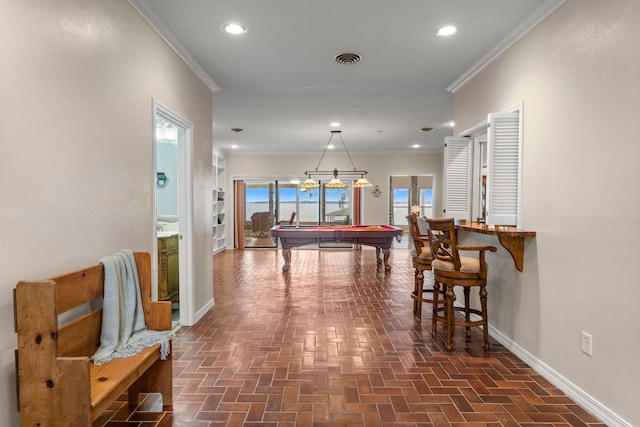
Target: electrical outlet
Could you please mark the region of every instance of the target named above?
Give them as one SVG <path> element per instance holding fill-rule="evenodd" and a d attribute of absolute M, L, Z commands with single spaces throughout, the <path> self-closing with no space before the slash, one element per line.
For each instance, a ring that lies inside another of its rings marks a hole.
<path fill-rule="evenodd" d="M 590 356 L 592 355 L 592 336 L 586 332 L 582 331 L 581 336 L 581 348 L 584 353 Z"/>

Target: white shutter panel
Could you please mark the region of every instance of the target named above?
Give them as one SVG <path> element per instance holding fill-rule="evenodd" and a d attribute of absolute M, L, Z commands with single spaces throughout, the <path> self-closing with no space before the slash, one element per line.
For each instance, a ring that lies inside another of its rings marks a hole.
<path fill-rule="evenodd" d="M 521 137 L 519 112 L 511 113 L 495 113 L 489 115 L 488 144 L 487 223 L 498 225 L 518 225 L 520 202 L 519 198 L 521 183 Z"/>
<path fill-rule="evenodd" d="M 448 218 L 461 219 L 471 219 L 471 183 L 472 141 L 468 138 L 445 137 L 444 158 L 444 181 L 445 211 L 444 216 Z"/>

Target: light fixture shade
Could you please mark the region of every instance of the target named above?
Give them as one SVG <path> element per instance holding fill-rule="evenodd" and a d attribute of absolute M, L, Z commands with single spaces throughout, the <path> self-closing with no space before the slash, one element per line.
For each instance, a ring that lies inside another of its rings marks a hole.
<path fill-rule="evenodd" d="M 326 187 L 333 188 L 343 188 L 347 186 L 347 185 L 343 183 L 340 179 L 336 178 L 334 178 L 326 184 Z"/>
<path fill-rule="evenodd" d="M 353 184 L 354 186 L 355 187 L 370 187 L 373 185 L 365 178 L 363 177 L 359 179 Z"/>
<path fill-rule="evenodd" d="M 299 185 L 303 188 L 315 188 L 319 187 L 319 184 L 314 180 L 310 178 L 309 178 Z"/>

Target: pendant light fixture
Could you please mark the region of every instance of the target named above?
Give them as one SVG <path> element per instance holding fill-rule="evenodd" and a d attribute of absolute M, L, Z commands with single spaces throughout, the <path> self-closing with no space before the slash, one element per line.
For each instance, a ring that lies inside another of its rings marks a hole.
<path fill-rule="evenodd" d="M 304 171 L 307 178 L 301 185 L 302 188 L 317 188 L 319 185 L 311 176 L 318 176 L 329 175 L 334 177 L 324 186 L 331 188 L 343 188 L 347 186 L 339 179 L 338 175 L 347 176 L 361 176 L 354 184 L 354 187 L 369 187 L 373 185 L 364 177 L 368 172 L 365 170 L 357 170 L 357 169 L 342 138 L 340 130 L 332 130 L 331 135 L 327 143 L 315 170 L 311 171 Z M 339 170 L 335 167 L 334 170 L 319 170 L 320 165 L 332 140 L 336 134 L 340 139 L 347 155 L 353 167 L 353 171 L 347 170 Z"/>

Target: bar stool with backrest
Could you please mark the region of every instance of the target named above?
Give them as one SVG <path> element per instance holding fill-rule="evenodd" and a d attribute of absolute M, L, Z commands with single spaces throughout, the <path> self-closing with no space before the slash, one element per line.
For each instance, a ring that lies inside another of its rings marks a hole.
<path fill-rule="evenodd" d="M 488 333 L 487 298 L 487 265 L 485 261 L 485 251 L 497 252 L 494 246 L 458 246 L 453 218 L 446 219 L 425 219 L 428 225 L 428 232 L 434 257 L 432 264 L 434 283 L 432 319 L 432 337 L 436 339 L 437 331 L 437 323 L 444 323 L 446 327 L 446 338 L 445 347 L 447 351 L 452 351 L 452 341 L 454 326 L 464 326 L 466 330 L 466 338 L 470 339 L 470 328 L 476 326 L 482 326 L 484 335 L 484 350 L 488 351 L 490 347 Z M 470 291 L 472 287 L 478 287 L 481 309 L 470 308 Z M 455 286 L 462 286 L 464 294 L 464 307 L 453 306 L 456 299 Z M 479 257 L 475 258 L 458 255 L 460 251 L 478 251 Z M 445 303 L 443 307 L 439 301 L 440 292 L 444 293 Z M 455 317 L 455 312 L 463 312 L 464 320 Z M 479 316 L 479 320 L 471 320 L 471 314 Z"/>
<path fill-rule="evenodd" d="M 412 212 L 407 218 L 410 230 L 410 237 L 413 243 L 413 248 L 411 249 L 412 261 L 415 272 L 414 283 L 414 289 L 410 297 L 414 300 L 413 309 L 414 319 L 420 324 L 422 316 L 422 303 L 432 303 L 432 297 L 433 287 L 430 282 L 426 287 L 424 284 L 424 272 L 432 269 L 431 265 L 433 257 L 431 253 L 431 249 L 428 235 L 421 232 L 418 222 L 418 215 Z"/>

